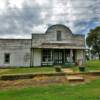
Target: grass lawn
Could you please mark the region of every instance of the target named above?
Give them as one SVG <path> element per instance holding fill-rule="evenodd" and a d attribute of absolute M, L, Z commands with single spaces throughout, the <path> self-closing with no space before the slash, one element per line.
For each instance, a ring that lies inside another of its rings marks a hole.
<path fill-rule="evenodd" d="M 85 66 L 86 70 L 86 72 L 91 71 L 95 71 L 100 70 L 100 60 L 90 60 L 92 61 L 87 61 L 84 66 Z M 79 71 L 79 70 L 78 66 L 74 66 L 71 68 L 75 71 Z"/>
<path fill-rule="evenodd" d="M 10 69 L 12 68 L 8 69 L 0 69 L 0 75 L 7 74 L 18 74 L 31 73 L 44 73 L 55 72 L 55 71 L 53 67 L 37 67 L 39 68 L 33 67 L 35 68 L 20 68 Z"/>
<path fill-rule="evenodd" d="M 65 85 L 52 85 L 40 87 L 30 87 L 19 89 L 17 89 L 13 88 L 15 89 L 1 90 L 0 93 L 0 100 L 100 100 L 100 80 L 96 80 L 94 81 L 93 81 L 90 83 L 78 85 L 67 85 L 69 84 Z"/>
<path fill-rule="evenodd" d="M 0 69 L 0 75 L 9 74 L 18 74 L 31 73 L 44 73 L 55 72 L 55 70 L 53 66 L 49 67 L 40 67 L 26 68 L 17 68 L 13 69 L 15 68 L 11 69 L 12 68 L 8 69 Z M 94 60 L 90 61 L 87 61 L 85 65 L 86 69 L 86 71 L 100 70 L 100 61 L 98 60 Z M 79 71 L 78 66 L 74 66 L 71 68 L 75 71 Z M 70 68 L 70 67 L 69 66 L 69 68 Z"/>
<path fill-rule="evenodd" d="M 92 61 L 87 61 L 85 65 L 86 65 L 88 71 L 89 70 L 100 70 L 100 60 L 90 60 Z"/>

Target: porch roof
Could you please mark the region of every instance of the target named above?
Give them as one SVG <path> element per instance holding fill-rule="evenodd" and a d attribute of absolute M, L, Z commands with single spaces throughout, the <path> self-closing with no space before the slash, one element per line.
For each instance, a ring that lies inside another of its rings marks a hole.
<path fill-rule="evenodd" d="M 66 43 L 43 43 L 40 45 L 32 48 L 48 48 L 52 49 L 50 48 L 55 49 L 86 49 L 85 46 L 77 45 L 73 43 L 74 44 L 70 43 L 72 44 Z"/>

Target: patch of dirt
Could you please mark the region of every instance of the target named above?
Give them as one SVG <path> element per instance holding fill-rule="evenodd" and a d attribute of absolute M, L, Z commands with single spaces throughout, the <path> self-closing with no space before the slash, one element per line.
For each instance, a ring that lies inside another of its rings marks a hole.
<path fill-rule="evenodd" d="M 83 75 L 84 79 L 85 77 L 86 82 L 89 82 L 93 80 L 100 79 L 100 76 L 90 75 Z"/>
<path fill-rule="evenodd" d="M 1 81 L 0 79 L 0 90 L 8 89 L 13 88 L 20 88 L 34 86 L 45 86 L 55 84 L 71 84 L 76 85 L 77 84 L 81 84 L 79 81 L 79 83 L 74 83 L 76 82 L 69 83 L 67 79 L 66 80 L 66 76 L 37 76 L 31 79 L 23 79 L 8 81 L 10 80 L 5 81 Z M 100 76 L 86 75 L 81 75 L 85 78 L 85 82 L 81 82 L 83 83 L 82 84 L 84 83 L 84 84 L 88 82 L 92 82 L 91 81 L 96 79 L 100 79 Z"/>
<path fill-rule="evenodd" d="M 65 77 L 63 76 L 49 76 L 51 77 L 45 76 L 41 76 L 43 77 L 36 77 L 32 79 L 22 79 L 10 81 L 9 80 L 5 81 L 0 81 L 0 89 L 5 89 L 17 87 L 18 88 L 30 86 L 43 86 L 51 84 L 60 84 L 68 82 L 67 81 Z"/>

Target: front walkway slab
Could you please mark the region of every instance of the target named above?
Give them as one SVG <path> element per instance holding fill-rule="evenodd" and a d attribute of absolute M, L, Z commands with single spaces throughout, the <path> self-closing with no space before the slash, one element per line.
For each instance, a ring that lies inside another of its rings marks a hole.
<path fill-rule="evenodd" d="M 73 73 L 73 70 L 69 68 L 65 68 L 67 69 L 62 69 L 63 72 L 68 73 Z"/>
<path fill-rule="evenodd" d="M 70 82 L 84 82 L 84 78 L 81 76 L 72 75 L 70 76 L 66 76 L 67 80 Z"/>

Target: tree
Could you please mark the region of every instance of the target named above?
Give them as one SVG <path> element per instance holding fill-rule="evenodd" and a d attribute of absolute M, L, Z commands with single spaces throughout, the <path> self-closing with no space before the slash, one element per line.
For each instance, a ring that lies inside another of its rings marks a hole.
<path fill-rule="evenodd" d="M 89 33 L 88 34 L 87 39 L 86 37 L 86 42 L 89 48 L 91 48 L 93 54 L 98 54 L 99 59 L 100 61 L 100 26 L 97 26 L 95 29 L 91 29 Z"/>

